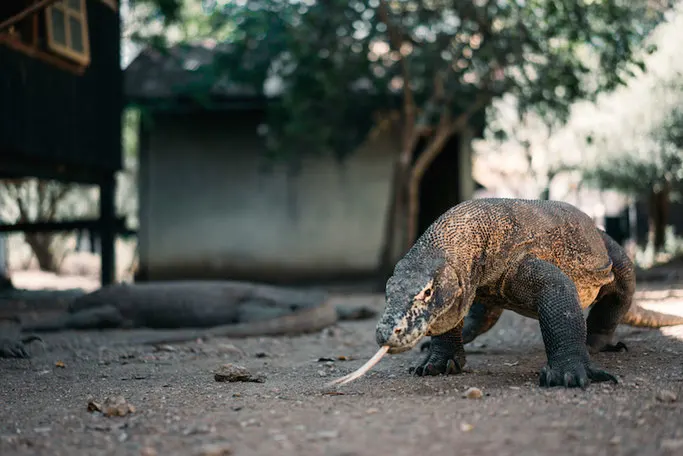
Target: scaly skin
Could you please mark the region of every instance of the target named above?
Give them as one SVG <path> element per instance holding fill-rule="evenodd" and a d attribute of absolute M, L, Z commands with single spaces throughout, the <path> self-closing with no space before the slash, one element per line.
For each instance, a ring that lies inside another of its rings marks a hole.
<path fill-rule="evenodd" d="M 541 369 L 539 380 L 541 386 L 585 387 L 591 382 L 618 381 L 613 375 L 598 368 L 592 363 L 589 353 L 626 349 L 623 343 L 613 341 L 614 330 L 621 321 L 630 324 L 648 322 L 633 316 L 645 316 L 652 323 L 683 324 L 683 318 L 636 309 L 630 312 L 635 285 L 634 267 L 622 248 L 595 225 L 589 217 L 574 206 L 563 202 L 491 198 L 464 202 L 452 208 L 435 221 L 397 265 L 386 286 L 386 308 L 376 327 L 377 344 L 390 346 L 389 353 L 398 353 L 411 349 L 424 336 L 432 336 L 429 353 L 421 364 L 410 370 L 419 376 L 461 372 L 465 362 L 463 345 L 493 327 L 503 311 L 507 309 L 539 321 L 548 363 Z M 584 320 L 582 310 L 592 305 L 588 318 Z"/>

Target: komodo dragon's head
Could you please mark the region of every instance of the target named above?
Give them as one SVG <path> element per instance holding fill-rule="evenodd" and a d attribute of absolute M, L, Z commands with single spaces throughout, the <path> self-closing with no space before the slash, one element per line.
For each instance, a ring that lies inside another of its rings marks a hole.
<path fill-rule="evenodd" d="M 417 344 L 421 338 L 428 334 L 431 325 L 443 314 L 459 303 L 462 292 L 455 271 L 442 254 L 434 250 L 412 249 L 407 255 L 397 263 L 393 274 L 387 282 L 385 296 L 385 309 L 376 327 L 376 341 L 380 346 L 388 345 L 390 354 L 400 353 L 409 350 Z"/>

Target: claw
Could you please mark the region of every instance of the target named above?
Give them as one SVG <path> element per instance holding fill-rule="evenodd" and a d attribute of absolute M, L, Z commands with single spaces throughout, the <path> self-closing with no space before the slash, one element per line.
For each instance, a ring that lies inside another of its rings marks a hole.
<path fill-rule="evenodd" d="M 581 377 L 581 378 L 578 379 L 578 384 L 581 389 L 584 390 L 588 387 L 586 378 Z"/>
<path fill-rule="evenodd" d="M 456 374 L 462 372 L 462 369 L 460 365 L 456 360 L 450 359 L 449 359 L 446 366 L 446 374 Z"/>
<path fill-rule="evenodd" d="M 563 386 L 566 388 L 579 387 L 585 390 L 588 385 L 592 382 L 600 382 L 611 381 L 616 384 L 618 382 L 615 376 L 607 372 L 578 362 L 576 365 L 572 365 L 560 367 L 551 367 L 547 365 L 541 369 L 539 377 L 539 385 L 542 387 L 548 387 Z"/>
<path fill-rule="evenodd" d="M 611 344 L 604 347 L 601 351 L 606 352 L 619 352 L 623 349 L 624 351 L 628 351 L 626 344 L 620 341 L 616 344 L 612 345 Z"/>
<path fill-rule="evenodd" d="M 618 380 L 615 376 L 605 371 L 597 369 L 592 369 L 589 373 L 590 378 L 594 381 L 599 382 L 603 382 L 610 381 L 614 383 L 614 384 L 618 384 Z"/>
<path fill-rule="evenodd" d="M 567 371 L 564 375 L 563 383 L 565 387 L 571 387 L 574 380 L 574 379 L 572 374 L 568 372 Z"/>

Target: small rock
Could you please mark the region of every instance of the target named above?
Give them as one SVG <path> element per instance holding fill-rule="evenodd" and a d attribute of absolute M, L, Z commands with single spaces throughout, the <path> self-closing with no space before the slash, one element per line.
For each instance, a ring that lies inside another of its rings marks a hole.
<path fill-rule="evenodd" d="M 105 416 L 109 417 L 116 416 L 125 416 L 136 411 L 135 407 L 127 402 L 122 396 L 106 397 L 102 405 L 93 399 L 88 400 L 87 410 L 90 412 L 100 412 Z"/>
<path fill-rule="evenodd" d="M 248 382 L 265 383 L 265 375 L 253 375 L 247 368 L 234 364 L 231 363 L 220 366 L 214 373 L 215 382 Z"/>
<path fill-rule="evenodd" d="M 656 395 L 656 399 L 662 402 L 670 403 L 678 401 L 677 400 L 677 396 L 675 392 L 668 390 L 660 390 Z"/>
<path fill-rule="evenodd" d="M 465 397 L 469 399 L 480 399 L 483 395 L 482 390 L 478 388 L 474 387 L 471 387 L 467 389 L 463 395 L 463 397 Z"/>
<path fill-rule="evenodd" d="M 621 443 L 622 439 L 620 436 L 614 436 L 609 442 L 610 445 L 618 445 Z"/>
<path fill-rule="evenodd" d="M 225 456 L 232 455 L 233 451 L 231 445 L 227 443 L 216 443 L 212 444 L 206 444 L 201 447 L 198 454 L 201 456 Z"/>
<path fill-rule="evenodd" d="M 199 425 L 197 426 L 189 427 L 183 430 L 183 435 L 186 436 L 204 434 L 211 434 L 209 433 L 215 432 L 215 428 L 210 427 L 207 425 Z"/>
<path fill-rule="evenodd" d="M 366 414 L 374 414 L 378 413 L 379 410 L 376 408 L 370 408 L 366 410 Z"/>
<path fill-rule="evenodd" d="M 249 419 L 249 420 L 241 422 L 240 425 L 243 427 L 250 427 L 254 426 L 256 427 L 260 427 L 261 423 L 255 418 L 254 418 Z"/>
<path fill-rule="evenodd" d="M 65 368 L 66 366 L 64 362 L 62 361 L 59 361 L 55 362 L 55 367 L 61 368 Z"/>
<path fill-rule="evenodd" d="M 324 431 L 320 431 L 313 435 L 309 437 L 309 440 L 329 440 L 337 438 L 339 434 L 339 432 L 335 430 L 322 430 Z"/>
<path fill-rule="evenodd" d="M 468 423 L 464 422 L 460 424 L 460 430 L 464 432 L 468 432 L 472 430 L 474 428 L 473 425 L 472 425 Z"/>
<path fill-rule="evenodd" d="M 155 351 L 162 352 L 174 352 L 178 351 L 177 348 L 174 347 L 170 345 L 162 344 L 164 345 L 158 345 L 154 347 L 155 349 Z"/>
<path fill-rule="evenodd" d="M 154 448 L 149 447 L 145 447 L 141 449 L 140 456 L 157 456 L 158 453 L 157 452 Z"/>
<path fill-rule="evenodd" d="M 324 370 L 320 370 L 319 369 L 318 374 L 320 377 L 324 377 L 327 376 L 327 372 L 323 371 Z"/>

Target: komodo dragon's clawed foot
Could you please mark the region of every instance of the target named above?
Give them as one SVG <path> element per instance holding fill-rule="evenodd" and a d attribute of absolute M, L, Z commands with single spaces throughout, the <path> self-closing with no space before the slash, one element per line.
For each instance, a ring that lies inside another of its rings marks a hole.
<path fill-rule="evenodd" d="M 616 343 L 611 343 L 611 337 L 603 336 L 589 335 L 587 339 L 587 346 L 590 353 L 594 354 L 602 352 L 615 352 L 628 351 L 626 344 L 620 341 Z"/>
<path fill-rule="evenodd" d="M 33 341 L 38 341 L 42 342 L 42 338 L 32 335 L 31 336 L 27 336 L 21 339 L 10 339 L 4 338 L 0 339 L 0 358 L 10 358 L 27 359 L 31 357 L 26 348 L 26 344 L 27 344 Z"/>
<path fill-rule="evenodd" d="M 418 366 L 414 366 L 409 369 L 409 373 L 419 376 L 434 376 L 443 374 L 446 375 L 455 375 L 463 372 L 463 366 L 459 360 L 430 354 Z"/>
<path fill-rule="evenodd" d="M 617 385 L 618 381 L 614 375 L 589 365 L 585 365 L 580 362 L 575 364 L 571 364 L 566 367 L 551 367 L 547 365 L 542 368 L 539 377 L 539 385 L 542 387 L 552 387 L 563 386 L 567 388 L 574 388 L 579 387 L 584 389 L 592 382 L 603 382 L 610 381 Z"/>
<path fill-rule="evenodd" d="M 606 344 L 599 349 L 600 352 L 613 352 L 628 351 L 627 345 L 622 342 L 618 342 L 615 344 Z"/>
<path fill-rule="evenodd" d="M 451 375 L 462 373 L 465 366 L 466 360 L 458 332 L 457 330 L 450 334 L 448 333 L 444 335 L 432 338 L 430 342 L 428 354 L 419 365 L 410 368 L 409 372 L 418 376 L 433 376 L 442 374 Z"/>

